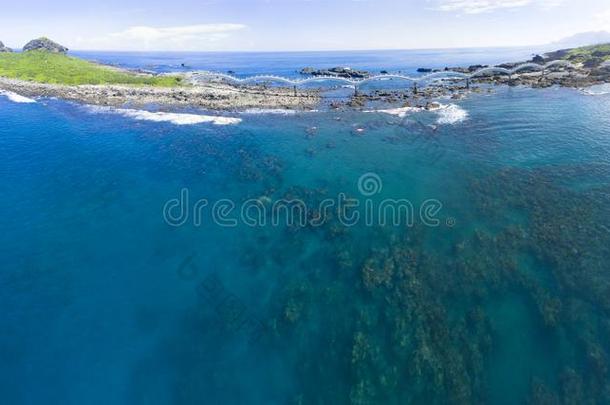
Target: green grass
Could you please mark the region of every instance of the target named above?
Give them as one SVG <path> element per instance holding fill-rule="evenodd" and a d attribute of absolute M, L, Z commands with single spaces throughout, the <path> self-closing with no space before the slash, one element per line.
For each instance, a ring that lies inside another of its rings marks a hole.
<path fill-rule="evenodd" d="M 121 71 L 69 56 L 41 51 L 32 51 L 23 53 L 0 53 L 0 76 L 11 78 L 44 83 L 70 85 L 93 84 L 118 84 L 142 86 L 144 85 L 162 87 L 169 87 L 181 85 L 183 79 L 178 76 L 162 76 L 142 75 Z"/>
<path fill-rule="evenodd" d="M 610 44 L 602 44 L 600 45 L 596 45 L 577 48 L 572 49 L 568 50 L 566 55 L 562 58 L 575 62 L 580 63 L 595 59 L 602 61 L 610 60 Z"/>

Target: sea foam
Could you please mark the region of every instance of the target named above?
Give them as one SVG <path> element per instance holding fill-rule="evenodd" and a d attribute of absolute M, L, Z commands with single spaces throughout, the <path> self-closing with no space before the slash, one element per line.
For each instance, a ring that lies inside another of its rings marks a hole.
<path fill-rule="evenodd" d="M 442 125 L 451 125 L 459 123 L 465 121 L 468 117 L 468 112 L 459 106 L 455 104 L 451 104 L 447 105 L 441 105 L 441 108 L 436 111 L 438 115 L 437 124 Z"/>
<path fill-rule="evenodd" d="M 363 111 L 367 113 L 382 113 L 396 116 L 400 118 L 405 118 L 409 113 L 426 112 L 436 113 L 438 116 L 436 123 L 440 125 L 453 125 L 465 121 L 468 117 L 468 112 L 455 104 L 442 104 L 437 108 L 428 110 L 423 107 L 404 107 L 389 109 L 371 110 Z"/>
<path fill-rule="evenodd" d="M 584 89 L 582 89 L 582 92 L 587 95 L 592 95 L 594 96 L 610 94 L 610 84 L 608 83 L 603 83 L 605 84 L 594 85 Z"/>
<path fill-rule="evenodd" d="M 401 118 L 405 118 L 408 113 L 422 111 L 423 109 L 424 108 L 414 107 L 401 107 L 399 108 L 388 109 L 372 110 L 367 110 L 363 112 L 368 113 L 382 113 L 397 116 Z"/>
<path fill-rule="evenodd" d="M 152 112 L 144 110 L 139 110 L 118 108 L 89 106 L 88 109 L 93 112 L 104 112 L 115 113 L 138 120 L 157 122 L 168 122 L 177 125 L 192 125 L 204 123 L 210 123 L 214 125 L 232 125 L 239 124 L 242 120 L 239 118 L 218 116 L 181 113 Z"/>
<path fill-rule="evenodd" d="M 0 90 L 0 95 L 4 96 L 10 100 L 11 101 L 17 103 L 35 103 L 37 102 L 33 99 L 19 95 L 19 94 L 9 91 L 4 90 Z"/>
<path fill-rule="evenodd" d="M 251 108 L 243 111 L 242 110 L 242 114 L 253 115 L 265 115 L 269 114 L 282 115 L 295 115 L 296 111 L 295 110 L 285 109 L 273 109 L 255 108 Z"/>

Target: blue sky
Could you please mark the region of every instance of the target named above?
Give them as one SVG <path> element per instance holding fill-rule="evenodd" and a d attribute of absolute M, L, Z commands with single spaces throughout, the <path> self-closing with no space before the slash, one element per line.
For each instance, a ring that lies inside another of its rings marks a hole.
<path fill-rule="evenodd" d="M 26 2 L 6 2 L 0 14 L 0 38 L 6 45 L 18 48 L 34 37 L 45 35 L 73 49 L 218 51 L 227 50 L 265 51 L 363 49 L 403 49 L 533 45 L 551 42 L 580 32 L 610 29 L 610 0 L 425 0 L 417 1 L 383 0 L 111 0 L 87 3 L 81 0 L 34 0 Z"/>

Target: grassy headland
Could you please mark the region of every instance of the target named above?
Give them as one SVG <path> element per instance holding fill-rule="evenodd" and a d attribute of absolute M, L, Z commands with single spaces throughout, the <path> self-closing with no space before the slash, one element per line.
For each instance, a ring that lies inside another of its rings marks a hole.
<path fill-rule="evenodd" d="M 568 52 L 568 58 L 571 59 L 598 57 L 606 60 L 610 59 L 610 44 L 599 44 L 601 45 L 596 45 L 577 48 L 571 49 Z"/>
<path fill-rule="evenodd" d="M 566 60 L 572 63 L 580 63 L 586 68 L 594 68 L 606 61 L 610 60 L 610 44 L 598 44 L 600 45 L 595 45 L 561 50 L 550 52 L 545 55 L 547 60 L 554 60 L 561 59 Z"/>
<path fill-rule="evenodd" d="M 21 53 L 0 53 L 0 76 L 17 79 L 42 83 L 68 85 L 99 84 L 132 85 L 163 87 L 173 87 L 181 84 L 182 78 L 178 76 L 157 76 L 133 73 L 116 69 L 62 54 L 42 51 L 30 51 Z"/>

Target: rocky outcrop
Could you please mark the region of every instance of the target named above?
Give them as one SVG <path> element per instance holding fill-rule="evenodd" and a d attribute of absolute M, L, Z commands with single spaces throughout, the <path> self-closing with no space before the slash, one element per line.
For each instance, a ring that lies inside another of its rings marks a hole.
<path fill-rule="evenodd" d="M 460 67 L 445 67 L 444 70 L 445 72 L 449 72 L 449 71 L 453 72 L 464 73 L 469 73 L 469 72 L 468 68 Z"/>
<path fill-rule="evenodd" d="M 69 49 L 45 37 L 42 37 L 29 42 L 23 47 L 23 51 L 35 51 L 33 50 L 41 51 L 45 51 L 55 53 L 66 53 Z"/>
<path fill-rule="evenodd" d="M 305 75 L 320 76 L 325 76 L 338 77 L 352 79 L 363 79 L 369 77 L 370 73 L 366 71 L 356 70 L 349 67 L 336 67 L 328 69 L 320 69 L 316 70 L 310 67 L 308 67 L 301 70 L 300 73 Z"/>
<path fill-rule="evenodd" d="M 471 73 L 475 72 L 481 69 L 488 68 L 489 66 L 490 65 L 486 65 L 476 64 L 477 65 L 472 65 L 468 67 L 468 72 Z"/>
<path fill-rule="evenodd" d="M 293 89 L 281 88 L 266 88 L 262 86 L 237 86 L 221 83 L 211 83 L 189 87 L 155 87 L 147 86 L 135 87 L 127 85 L 86 85 L 72 86 L 40 83 L 0 77 L 0 90 L 7 90 L 26 97 L 55 97 L 66 100 L 81 102 L 85 104 L 120 107 L 139 108 L 144 108 L 153 104 L 170 108 L 199 108 L 219 110 L 230 110 L 254 108 L 287 109 L 310 110 L 317 107 L 320 100 L 317 92 L 312 90 L 299 90 L 295 96 Z"/>
<path fill-rule="evenodd" d="M 544 56 L 546 60 L 551 60 L 549 61 L 563 59 L 569 55 L 569 49 L 562 49 L 557 51 L 549 52 L 545 53 Z"/>
<path fill-rule="evenodd" d="M 544 64 L 545 62 L 545 58 L 540 55 L 536 55 L 532 58 L 531 62 L 533 63 L 540 64 Z"/>
<path fill-rule="evenodd" d="M 513 62 L 511 63 L 504 63 L 496 65 L 495 67 L 506 69 L 512 69 L 521 64 L 526 63 L 524 62 Z"/>
<path fill-rule="evenodd" d="M 593 57 L 589 58 L 583 62 L 583 67 L 589 69 L 597 68 L 599 66 L 604 62 L 604 59 L 599 57 Z"/>
<path fill-rule="evenodd" d="M 1 40 L 0 42 L 0 53 L 7 52 L 12 52 L 12 50 L 4 45 Z"/>

